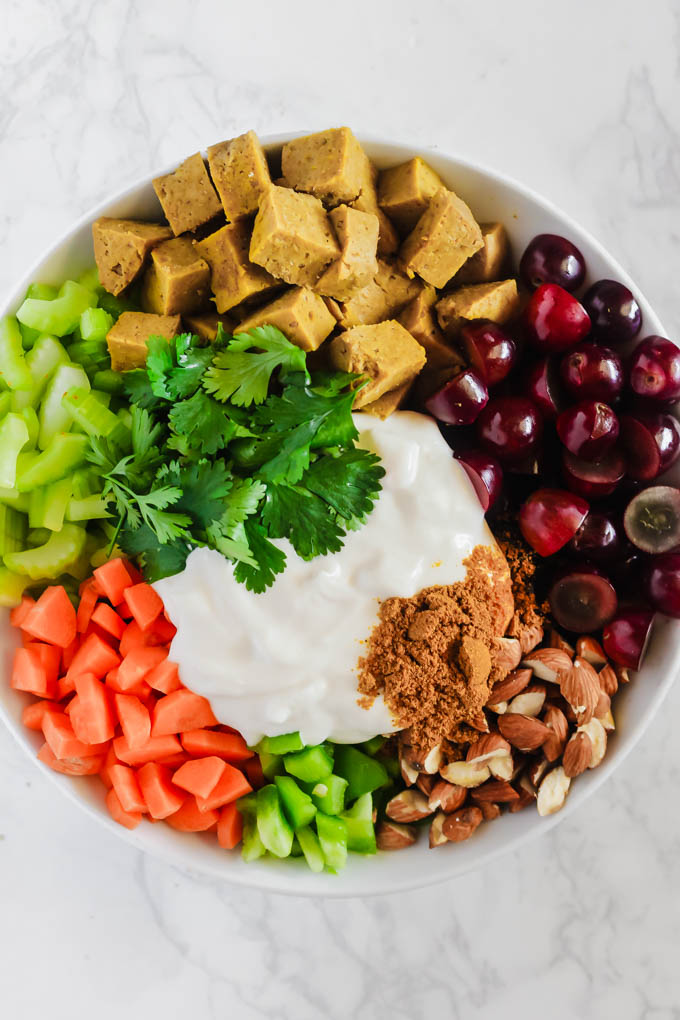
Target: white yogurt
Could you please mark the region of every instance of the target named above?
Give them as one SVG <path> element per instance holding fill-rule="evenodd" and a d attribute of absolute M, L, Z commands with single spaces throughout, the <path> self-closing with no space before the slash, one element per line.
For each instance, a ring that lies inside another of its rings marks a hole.
<path fill-rule="evenodd" d="M 399 412 L 383 421 L 364 415 L 355 416 L 361 445 L 378 453 L 386 470 L 381 494 L 365 526 L 348 534 L 341 551 L 306 562 L 299 558 L 286 540 L 277 542 L 287 553 L 287 567 L 266 592 L 254 595 L 233 578 L 233 566 L 215 551 L 200 548 L 191 553 L 183 572 L 155 584 L 177 629 L 170 655 L 179 665 L 182 682 L 209 699 L 217 719 L 240 730 L 251 745 L 262 737 L 299 730 L 305 744 L 315 744 L 327 738 L 340 742 L 358 742 L 397 728 L 381 697 L 367 710 L 357 703 L 357 663 L 378 616 L 379 601 L 392 596 L 410 597 L 429 585 L 454 583 L 465 577 L 463 562 L 475 546 L 495 544 L 473 488 L 463 468 L 456 462 L 433 420 L 412 412 Z"/>

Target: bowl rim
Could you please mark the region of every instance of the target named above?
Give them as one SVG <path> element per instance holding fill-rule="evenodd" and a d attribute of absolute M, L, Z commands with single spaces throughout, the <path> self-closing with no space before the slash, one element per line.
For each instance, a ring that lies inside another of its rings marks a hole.
<path fill-rule="evenodd" d="M 559 812 L 542 820 L 540 826 L 530 827 L 480 855 L 479 861 L 455 864 L 453 854 L 451 874 L 429 874 L 427 869 L 413 869 L 413 874 L 365 888 L 361 880 L 355 888 L 343 889 L 342 874 L 320 888 L 314 885 L 321 877 L 308 872 L 273 867 L 262 871 L 244 869 L 231 875 L 201 862 L 189 864 L 184 847 L 169 844 L 158 847 L 148 847 L 134 830 L 125 829 L 84 799 L 73 781 L 63 782 L 63 777 L 38 760 L 33 747 L 22 728 L 14 724 L 0 700 L 0 716 L 14 738 L 39 769 L 79 808 L 136 849 L 182 870 L 248 888 L 285 895 L 335 899 L 374 896 L 408 891 L 450 881 L 488 864 L 549 832 L 570 816 L 600 788 L 640 741 L 670 690 L 680 670 L 680 655 L 674 670 L 670 670 L 649 699 L 637 720 L 636 731 L 620 739 L 617 757 L 604 760 L 577 797 L 571 796 Z M 360 133 L 356 136 L 363 146 L 390 149 L 407 159 L 420 155 L 447 160 L 465 170 L 500 184 L 563 221 L 578 234 L 615 270 L 619 279 L 632 289 L 646 310 L 645 317 L 655 321 L 655 329 L 665 336 L 667 332 L 642 290 L 604 245 L 568 213 L 533 188 L 492 167 L 433 145 L 412 146 L 401 141 L 377 135 Z M 124 202 L 158 176 L 171 172 L 178 164 L 174 162 L 154 171 L 143 174 L 120 190 L 93 205 L 72 224 L 28 267 L 18 282 L 4 291 L 0 300 L 0 314 L 5 315 L 21 300 L 29 284 L 40 274 L 41 268 L 77 234 L 113 206 Z M 263 135 L 260 140 L 265 149 L 275 150 L 292 139 L 306 135 L 309 130 Z"/>

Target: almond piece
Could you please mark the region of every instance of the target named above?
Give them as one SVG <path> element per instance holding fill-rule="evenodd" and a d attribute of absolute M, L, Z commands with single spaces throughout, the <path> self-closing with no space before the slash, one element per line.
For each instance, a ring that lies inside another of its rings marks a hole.
<path fill-rule="evenodd" d="M 492 653 L 492 660 L 495 668 L 504 672 L 509 672 L 515 669 L 519 664 L 522 656 L 521 647 L 519 641 L 515 638 L 500 637 L 494 640 L 494 647 Z"/>
<path fill-rule="evenodd" d="M 599 699 L 601 691 L 598 675 L 593 667 L 584 659 L 576 657 L 571 668 L 560 676 L 560 690 L 563 696 L 576 715 L 579 724 L 589 722 L 593 715 Z"/>
<path fill-rule="evenodd" d="M 618 665 L 618 664 L 614 666 L 615 671 L 619 684 L 624 683 L 630 682 L 630 677 L 629 672 L 627 667 L 622 666 Z"/>
<path fill-rule="evenodd" d="M 482 802 L 479 805 L 484 820 L 487 821 L 493 820 L 497 818 L 501 815 L 501 809 L 498 803 Z"/>
<path fill-rule="evenodd" d="M 455 785 L 470 788 L 479 786 L 489 778 L 490 774 L 490 770 L 486 764 L 477 765 L 467 762 L 458 761 L 450 763 L 440 769 L 440 774 L 442 778 Z"/>
<path fill-rule="evenodd" d="M 429 806 L 427 797 L 419 791 L 411 788 L 403 791 L 390 799 L 386 806 L 385 811 L 388 818 L 399 823 L 408 823 L 418 821 L 432 814 L 432 810 Z"/>
<path fill-rule="evenodd" d="M 535 791 L 530 791 L 521 787 L 518 793 L 518 799 L 509 804 L 509 809 L 511 813 L 516 813 L 535 801 L 536 797 Z"/>
<path fill-rule="evenodd" d="M 535 796 L 538 787 L 542 779 L 550 767 L 550 761 L 543 757 L 535 759 L 530 765 L 526 777 L 526 785 L 523 781 L 525 777 L 523 775 L 520 779 L 520 784 L 522 788 L 526 788 L 528 784 L 531 788 Z"/>
<path fill-rule="evenodd" d="M 617 691 L 619 685 L 616 673 L 610 664 L 608 663 L 600 670 L 598 675 L 601 689 L 605 693 L 611 698 Z"/>
<path fill-rule="evenodd" d="M 538 684 L 532 684 L 509 702 L 507 710 L 508 714 L 518 713 L 534 717 L 538 717 L 543 709 L 546 698 L 546 691 L 545 686 Z"/>
<path fill-rule="evenodd" d="M 566 775 L 570 778 L 575 778 L 588 768 L 592 757 L 592 744 L 588 733 L 578 730 L 568 741 L 563 754 L 562 764 Z"/>
<path fill-rule="evenodd" d="M 404 741 L 401 748 L 402 759 L 402 767 L 405 762 L 409 769 L 417 773 L 424 772 L 427 774 L 436 774 L 441 764 L 442 758 L 441 747 L 437 745 L 428 751 L 423 752 L 414 748 Z"/>
<path fill-rule="evenodd" d="M 447 816 L 442 812 L 438 812 L 435 816 L 430 826 L 429 833 L 429 846 L 432 848 L 443 845 L 449 841 L 443 833 L 443 824 Z"/>
<path fill-rule="evenodd" d="M 446 816 L 442 826 L 442 831 L 449 842 L 460 842 L 469 838 L 483 820 L 482 811 L 477 807 L 468 806 Z"/>
<path fill-rule="evenodd" d="M 608 694 L 601 690 L 599 698 L 594 713 L 594 718 L 601 719 L 607 716 L 611 709 L 611 699 Z"/>
<path fill-rule="evenodd" d="M 578 639 L 576 645 L 576 655 L 583 658 L 596 668 L 599 668 L 607 664 L 607 659 L 601 644 L 588 634 Z"/>
<path fill-rule="evenodd" d="M 575 651 L 572 645 L 556 630 L 552 627 L 548 642 L 549 647 L 561 650 L 567 653 L 571 659 L 574 657 Z"/>
<path fill-rule="evenodd" d="M 466 762 L 479 765 L 484 763 L 488 764 L 491 759 L 508 755 L 511 751 L 510 744 L 498 733 L 490 733 L 481 736 L 469 746 L 466 757 Z"/>
<path fill-rule="evenodd" d="M 399 850 L 414 844 L 416 840 L 416 831 L 411 827 L 391 821 L 382 821 L 376 828 L 376 839 L 377 847 L 382 850 Z"/>
<path fill-rule="evenodd" d="M 501 702 L 492 704 L 490 703 L 485 706 L 485 707 L 496 714 L 500 715 L 504 714 L 507 710 L 508 701 L 501 701 Z"/>
<path fill-rule="evenodd" d="M 493 757 L 489 760 L 488 765 L 491 776 L 497 779 L 505 780 L 509 781 L 515 778 L 515 774 L 517 769 L 512 751 L 509 751 L 506 755 Z"/>
<path fill-rule="evenodd" d="M 490 692 L 489 698 L 489 702 L 495 704 L 513 698 L 524 690 L 531 681 L 532 673 L 531 669 L 517 669 L 508 674 L 504 679 L 494 684 Z"/>
<path fill-rule="evenodd" d="M 469 725 L 474 729 L 481 733 L 486 734 L 490 732 L 489 722 L 483 710 L 478 712 L 476 716 L 468 720 Z"/>
<path fill-rule="evenodd" d="M 604 716 L 599 719 L 602 724 L 606 732 L 614 731 L 616 727 L 614 718 L 611 710 Z"/>
<path fill-rule="evenodd" d="M 532 669 L 537 678 L 547 682 L 558 683 L 560 675 L 571 668 L 572 661 L 569 655 L 561 649 L 549 648 L 537 648 L 522 660 L 522 666 Z"/>
<path fill-rule="evenodd" d="M 557 812 L 563 806 L 567 796 L 571 782 L 562 766 L 558 766 L 550 771 L 542 780 L 538 790 L 537 801 L 537 809 L 540 816 L 547 816 Z"/>
<path fill-rule="evenodd" d="M 468 792 L 465 787 L 460 786 L 449 783 L 444 780 L 441 780 L 434 785 L 430 795 L 428 803 L 431 810 L 434 811 L 438 809 L 447 814 L 457 810 L 463 806 L 467 797 Z"/>
<path fill-rule="evenodd" d="M 537 750 L 545 741 L 550 734 L 548 728 L 544 723 L 537 719 L 517 713 L 500 715 L 498 722 L 500 732 L 513 746 L 523 751 Z"/>
<path fill-rule="evenodd" d="M 522 655 L 526 655 L 539 645 L 543 639 L 544 633 L 542 626 L 539 623 L 531 626 L 527 626 L 521 630 L 517 636 L 519 641 Z"/>
<path fill-rule="evenodd" d="M 587 766 L 589 769 L 595 768 L 599 765 L 605 756 L 607 745 L 607 735 L 606 730 L 601 720 L 597 718 L 593 718 L 590 722 L 579 727 L 577 734 L 583 736 L 587 736 L 591 746 L 591 756 Z"/>
<path fill-rule="evenodd" d="M 415 769 L 402 757 L 400 761 L 401 776 L 406 786 L 413 786 L 417 780 L 419 772 Z"/>
<path fill-rule="evenodd" d="M 543 721 L 551 732 L 542 745 L 544 754 L 548 762 L 556 761 L 562 755 L 568 736 L 568 723 L 565 715 L 558 706 L 550 705 L 546 710 L 543 717 Z"/>
<path fill-rule="evenodd" d="M 491 780 L 471 792 L 472 799 L 476 802 L 509 803 L 518 799 L 519 795 L 515 789 L 507 781 L 499 780 Z"/>
<path fill-rule="evenodd" d="M 429 797 L 432 790 L 437 781 L 437 777 L 424 773 L 420 773 L 415 784 L 418 789 L 427 797 Z"/>

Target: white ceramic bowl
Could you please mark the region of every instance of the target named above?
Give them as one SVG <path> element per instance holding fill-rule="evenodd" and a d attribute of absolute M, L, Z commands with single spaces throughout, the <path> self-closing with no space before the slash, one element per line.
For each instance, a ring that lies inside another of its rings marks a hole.
<path fill-rule="evenodd" d="M 16 639 L 3 612 L 0 627 L 1 680 L 0 685 L 0 713 L 16 739 L 48 779 L 118 837 L 177 866 L 189 868 L 240 884 L 283 893 L 316 896 L 346 896 L 384 893 L 437 883 L 482 865 L 549 829 L 577 809 L 607 778 L 640 739 L 672 683 L 679 666 L 678 623 L 664 619 L 658 620 L 642 672 L 615 697 L 616 733 L 611 736 L 607 755 L 601 767 L 578 778 L 561 813 L 542 819 L 530 808 L 481 827 L 470 842 L 428 850 L 425 834 L 417 845 L 402 851 L 365 858 L 351 854 L 347 868 L 338 876 L 312 874 L 300 860 L 266 860 L 244 864 L 237 853 L 220 850 L 214 837 L 181 833 L 167 826 L 144 823 L 131 833 L 111 820 L 105 808 L 103 787 L 97 778 L 71 778 L 57 774 L 35 759 L 41 737 L 21 726 L 21 712 L 27 698 L 9 687 L 9 670 Z M 660 322 L 628 274 L 593 237 L 545 199 L 502 175 L 440 152 L 423 152 L 395 142 L 364 138 L 365 149 L 379 167 L 393 166 L 417 154 L 424 154 L 446 183 L 468 203 L 479 221 L 501 220 L 508 230 L 516 257 L 535 233 L 552 232 L 567 236 L 581 249 L 587 261 L 589 282 L 603 277 L 618 279 L 630 286 L 639 300 L 644 315 L 643 334 L 666 334 Z M 157 220 L 162 214 L 151 184 L 152 175 L 93 210 L 39 259 L 3 305 L 2 315 L 16 310 L 30 281 L 57 282 L 85 270 L 93 261 L 90 224 L 99 215 L 132 216 Z M 267 149 L 276 151 L 290 136 L 264 139 Z"/>

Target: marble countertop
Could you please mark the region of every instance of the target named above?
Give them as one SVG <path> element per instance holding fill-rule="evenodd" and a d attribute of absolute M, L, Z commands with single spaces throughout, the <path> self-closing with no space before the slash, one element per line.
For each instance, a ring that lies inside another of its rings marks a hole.
<path fill-rule="evenodd" d="M 349 123 L 358 133 L 392 135 L 418 145 L 434 145 L 498 168 L 543 192 L 594 232 L 633 274 L 674 337 L 680 337 L 680 3 L 676 0 L 578 0 L 559 5 L 537 0 L 464 4 L 443 0 L 312 3 L 242 5 L 205 1 L 5 0 L 6 21 L 0 44 L 2 111 L 0 118 L 0 288 L 10 287 L 49 242 L 90 206 L 151 169 L 251 126 L 262 133 Z M 0 1013 L 15 1020 L 70 1020 L 196 1016 L 248 1020 L 503 1018 L 662 1020 L 680 1017 L 680 810 L 680 747 L 674 721 L 680 697 L 677 686 L 642 743 L 601 791 L 553 833 L 486 869 L 440 887 L 364 901 L 306 901 L 264 895 L 186 874 L 138 853 L 100 828 L 46 782 L 5 731 L 0 729 Z"/>

